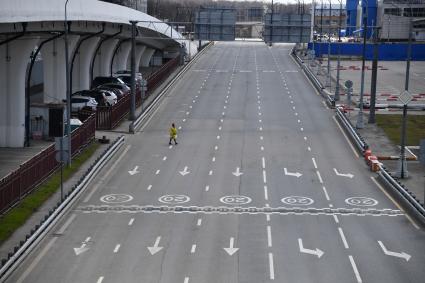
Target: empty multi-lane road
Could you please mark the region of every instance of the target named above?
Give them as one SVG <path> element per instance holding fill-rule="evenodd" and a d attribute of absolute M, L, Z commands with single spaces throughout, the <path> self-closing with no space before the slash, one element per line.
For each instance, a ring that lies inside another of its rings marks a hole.
<path fill-rule="evenodd" d="M 201 57 L 167 96 L 153 118 L 137 134 L 127 137 L 126 143 L 114 161 L 110 162 L 72 210 L 11 277 L 8 282 L 103 282 L 159 282 L 163 283 L 276 282 L 425 282 L 425 233 L 385 193 L 349 143 L 333 117 L 333 112 L 326 107 L 289 55 L 291 45 L 277 45 L 271 48 L 262 43 L 216 43 Z M 173 121 L 179 130 L 178 145 L 168 146 L 168 129 Z"/>

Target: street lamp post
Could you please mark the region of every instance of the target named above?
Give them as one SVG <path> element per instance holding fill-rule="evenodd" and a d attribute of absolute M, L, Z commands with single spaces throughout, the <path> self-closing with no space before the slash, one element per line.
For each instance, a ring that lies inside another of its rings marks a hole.
<path fill-rule="evenodd" d="M 65 80 L 66 84 L 66 111 L 67 115 L 66 118 L 67 128 L 66 130 L 68 138 L 67 147 L 68 154 L 67 157 L 68 158 L 67 162 L 70 167 L 71 163 L 71 158 L 72 154 L 71 150 L 71 127 L 70 123 L 71 117 L 71 102 L 70 85 L 70 81 L 69 58 L 68 35 L 67 7 L 69 0 L 66 0 L 65 5 L 65 14 L 64 33 L 65 55 L 65 64 L 66 76 Z"/>
<path fill-rule="evenodd" d="M 361 81 L 360 99 L 359 104 L 359 111 L 356 126 L 357 129 L 361 129 L 364 128 L 363 115 L 363 107 L 364 87 L 364 79 L 365 73 L 364 75 L 365 69 L 365 64 L 366 50 L 367 30 L 367 18 L 366 11 L 363 11 L 363 43 L 362 60 Z"/>
<path fill-rule="evenodd" d="M 139 21 L 130 21 L 131 25 L 131 33 L 132 37 L 131 44 L 131 98 L 130 111 L 130 115 L 129 120 L 133 121 L 130 123 L 129 130 L 130 133 L 134 133 L 135 129 L 134 128 L 134 122 L 136 118 L 135 115 L 135 106 L 136 88 L 135 75 L 136 71 L 135 64 L 135 45 L 136 39 L 135 41 L 136 33 L 136 26 L 138 22 Z"/>
<path fill-rule="evenodd" d="M 334 99 L 335 101 L 339 101 L 340 99 L 340 89 L 339 85 L 340 77 L 340 57 L 341 33 L 341 26 L 342 6 L 342 0 L 339 0 L 340 5 L 339 9 L 339 13 L 338 32 L 338 47 L 337 66 L 337 72 L 336 83 Z"/>
<path fill-rule="evenodd" d="M 326 86 L 332 87 L 331 86 L 330 69 L 330 54 L 331 46 L 330 48 L 331 26 L 331 17 L 332 19 L 331 12 L 331 1 L 329 1 L 329 12 L 328 29 L 328 54 L 327 71 L 327 75 Z"/>

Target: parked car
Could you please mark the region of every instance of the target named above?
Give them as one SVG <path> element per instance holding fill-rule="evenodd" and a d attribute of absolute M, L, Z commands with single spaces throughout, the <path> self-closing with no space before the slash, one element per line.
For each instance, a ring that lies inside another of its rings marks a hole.
<path fill-rule="evenodd" d="M 95 98 L 99 106 L 112 106 L 116 104 L 118 99 L 116 95 L 112 92 L 107 90 L 98 89 L 94 89 L 92 90 L 84 90 L 74 93 L 73 96 L 76 95 L 87 96 Z"/>
<path fill-rule="evenodd" d="M 121 70 L 116 72 L 112 75 L 115 77 L 122 77 L 127 76 L 131 77 L 131 71 L 129 70 Z M 142 73 L 138 72 L 136 72 L 135 75 L 136 75 L 136 79 L 143 79 Z"/>
<path fill-rule="evenodd" d="M 131 88 L 125 84 L 120 84 L 108 83 L 100 86 L 102 87 L 106 87 L 120 90 L 125 94 L 123 95 L 130 94 Z"/>
<path fill-rule="evenodd" d="M 96 90 L 101 90 L 110 91 L 112 92 L 117 96 L 118 100 L 124 97 L 125 93 L 124 91 L 118 88 L 114 88 L 106 85 L 101 85 L 96 88 Z"/>
<path fill-rule="evenodd" d="M 113 77 L 99 76 L 94 79 L 92 83 L 92 88 L 96 88 L 97 86 L 109 83 L 120 84 L 125 84 L 125 82 L 121 80 L 121 79 L 117 77 Z"/>
<path fill-rule="evenodd" d="M 87 96 L 77 95 L 73 95 L 71 98 L 71 105 L 72 111 L 77 111 L 83 108 L 91 108 L 91 110 L 96 110 L 98 104 L 96 100 L 94 98 Z"/>

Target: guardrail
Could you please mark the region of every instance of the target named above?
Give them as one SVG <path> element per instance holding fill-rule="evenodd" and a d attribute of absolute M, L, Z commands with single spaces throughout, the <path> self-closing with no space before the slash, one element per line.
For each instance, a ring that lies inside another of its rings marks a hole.
<path fill-rule="evenodd" d="M 114 141 L 94 163 L 87 171 L 77 184 L 66 194 L 63 202 L 58 202 L 54 208 L 50 210 L 48 214 L 32 229 L 30 234 L 27 234 L 25 240 L 21 241 L 19 246 L 16 246 L 13 251 L 9 253 L 7 259 L 2 259 L 0 263 L 0 282 L 3 282 L 16 268 L 44 237 L 59 220 L 68 210 L 84 191 L 87 186 L 93 179 L 96 175 L 118 150 L 124 144 L 124 136 L 121 136 Z"/>
<path fill-rule="evenodd" d="M 365 150 L 369 148 L 369 146 L 364 140 L 357 132 L 355 128 L 351 125 L 350 121 L 346 118 L 345 114 L 338 108 L 336 108 L 336 115 L 339 120 L 343 125 L 346 132 L 349 134 L 351 138 L 354 142 L 358 150 L 363 153 Z"/>
<path fill-rule="evenodd" d="M 383 165 L 380 165 L 380 169 L 378 173 L 380 178 L 386 186 L 386 187 L 390 189 L 392 194 L 396 196 L 397 198 L 403 202 L 405 208 L 406 208 L 416 216 L 416 219 L 420 221 L 423 226 L 425 226 L 425 207 L 416 198 L 416 196 L 405 188 L 404 185 L 397 181 L 386 169 Z"/>
<path fill-rule="evenodd" d="M 51 145 L 26 162 L 20 165 L 18 169 L 12 172 L 0 180 L 0 213 L 2 213 L 9 209 L 18 203 L 22 198 L 33 190 L 43 181 L 59 167 L 59 163 L 55 160 L 55 146 Z M 95 125 L 96 121 L 94 113 L 85 120 L 83 125 L 73 131 L 71 136 L 71 140 L 72 155 L 74 156 L 84 148 L 89 143 L 95 138 Z"/>

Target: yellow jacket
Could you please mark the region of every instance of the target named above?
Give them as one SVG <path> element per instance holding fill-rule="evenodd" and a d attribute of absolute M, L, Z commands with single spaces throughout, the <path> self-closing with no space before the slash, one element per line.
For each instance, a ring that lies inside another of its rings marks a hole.
<path fill-rule="evenodd" d="M 177 129 L 175 127 L 171 127 L 169 130 L 170 137 L 175 138 L 176 138 L 177 134 Z"/>

